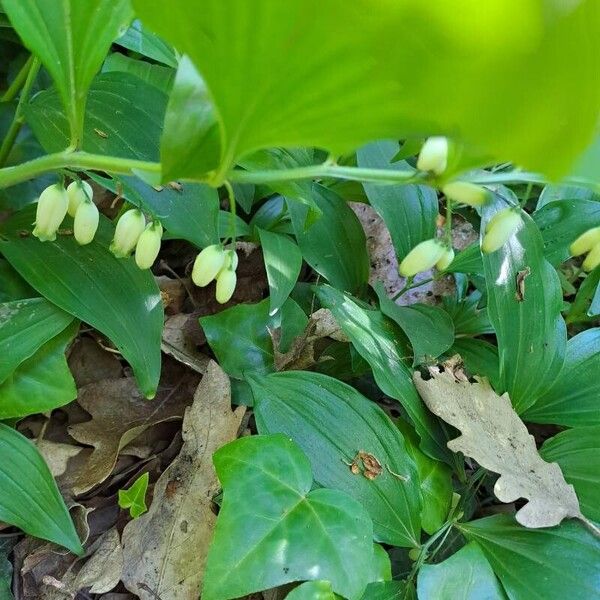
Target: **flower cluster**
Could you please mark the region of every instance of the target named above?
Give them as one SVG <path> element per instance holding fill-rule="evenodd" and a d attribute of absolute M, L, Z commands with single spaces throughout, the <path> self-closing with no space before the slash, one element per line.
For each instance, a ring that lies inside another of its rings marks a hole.
<path fill-rule="evenodd" d="M 594 270 L 600 263 L 600 227 L 594 227 L 586 231 L 577 238 L 570 246 L 570 251 L 573 256 L 578 256 L 584 254 L 588 254 L 582 264 L 582 268 L 587 272 Z"/>
<path fill-rule="evenodd" d="M 73 181 L 66 189 L 59 183 L 51 185 L 44 189 L 40 195 L 38 200 L 35 225 L 33 233 L 40 241 L 54 241 L 58 230 L 67 214 L 73 217 L 73 231 L 75 240 L 81 245 L 89 244 L 93 239 L 97 231 L 99 220 L 99 212 L 93 201 L 93 191 L 90 185 L 84 181 Z"/>
<path fill-rule="evenodd" d="M 521 223 L 520 209 L 517 207 L 509 207 L 499 211 L 490 219 L 485 228 L 484 235 L 481 245 L 482 252 L 486 253 L 490 253 L 494 252 L 503 246 L 516 231 Z"/>
<path fill-rule="evenodd" d="M 138 209 L 129 209 L 118 220 L 110 247 L 111 252 L 118 258 L 128 258 L 135 249 L 135 261 L 140 269 L 149 269 L 156 259 L 160 250 L 163 231 L 162 225 L 158 221 L 154 220 L 146 224 L 146 220 L 142 211 Z"/>
<path fill-rule="evenodd" d="M 234 292 L 237 281 L 236 271 L 238 264 L 238 258 L 235 250 L 225 250 L 221 244 L 214 244 L 203 249 L 197 257 L 194 263 L 192 273 L 192 280 L 194 284 L 200 287 L 204 287 L 216 279 L 216 291 L 215 295 L 217 302 L 224 304 L 230 300 Z"/>

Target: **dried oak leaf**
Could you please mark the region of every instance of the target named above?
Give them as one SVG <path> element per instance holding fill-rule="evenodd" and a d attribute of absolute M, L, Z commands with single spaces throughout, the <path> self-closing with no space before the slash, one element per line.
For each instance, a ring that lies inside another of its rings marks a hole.
<path fill-rule="evenodd" d="M 424 380 L 418 372 L 414 374 L 414 382 L 424 402 L 433 413 L 461 431 L 462 435 L 448 442 L 448 448 L 455 452 L 462 452 L 476 461 L 483 467 L 501 475 L 494 486 L 494 493 L 501 502 L 509 503 L 523 497 L 529 501 L 516 514 L 517 521 L 524 526 L 533 528 L 557 526 L 564 518 L 575 517 L 587 522 L 581 513 L 578 500 L 572 485 L 567 484 L 558 463 L 546 463 L 538 453 L 534 439 L 512 407 L 508 394 L 500 396 L 494 392 L 486 379 L 477 378 L 476 383 L 471 383 L 457 371 L 453 362 L 453 368 L 443 371 L 438 367 L 430 367 L 431 380 Z"/>
<path fill-rule="evenodd" d="M 186 374 L 173 381 L 162 381 L 155 399 L 148 400 L 140 393 L 134 378 L 123 378 L 90 384 L 79 390 L 78 403 L 93 417 L 89 421 L 71 426 L 68 433 L 79 442 L 93 446 L 94 450 L 73 487 L 76 496 L 89 490 L 105 480 L 111 473 L 116 463 L 120 450 L 152 425 L 169 420 L 182 418 L 186 406 L 189 405 L 197 379 L 196 375 Z"/>
<path fill-rule="evenodd" d="M 241 407 L 231 411 L 231 395 L 229 379 L 217 364 L 211 361 L 203 378 L 195 393 L 193 405 L 186 410 L 183 425 L 183 445 L 179 455 L 164 472 L 155 485 L 152 505 L 147 513 L 128 523 L 123 532 L 124 563 L 123 582 L 128 590 L 138 595 L 143 600 L 197 600 L 201 586 L 205 562 L 216 519 L 212 506 L 212 498 L 220 488 L 212 462 L 212 455 L 220 447 L 237 437 L 245 408 Z"/>

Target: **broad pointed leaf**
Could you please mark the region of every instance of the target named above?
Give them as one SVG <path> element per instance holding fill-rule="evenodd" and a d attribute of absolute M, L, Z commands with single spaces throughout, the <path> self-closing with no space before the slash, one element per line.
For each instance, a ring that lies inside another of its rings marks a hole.
<path fill-rule="evenodd" d="M 352 600 L 358 600 L 370 579 L 373 553 L 371 521 L 362 505 L 343 492 L 325 489 L 310 491 L 313 483 L 309 461 L 299 448 L 284 435 L 245 437 L 226 445 L 214 454 L 214 463 L 224 491 L 223 501 L 207 562 L 202 593 L 203 600 L 226 600 L 293 581 L 325 579 L 331 582 L 334 591 Z"/>

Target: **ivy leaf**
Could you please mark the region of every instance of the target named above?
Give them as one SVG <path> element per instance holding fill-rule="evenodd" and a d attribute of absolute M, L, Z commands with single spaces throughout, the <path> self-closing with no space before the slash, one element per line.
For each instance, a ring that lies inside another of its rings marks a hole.
<path fill-rule="evenodd" d="M 128 49 L 161 63 L 170 67 L 177 67 L 177 58 L 174 49 L 162 39 L 154 34 L 142 25 L 142 24 L 137 18 L 131 24 L 127 30 L 114 43 Z"/>
<path fill-rule="evenodd" d="M 120 489 L 118 492 L 118 503 L 121 508 L 125 509 L 129 509 L 130 516 L 134 519 L 147 512 L 146 496 L 149 480 L 149 472 L 144 472 L 128 489 Z"/>
<path fill-rule="evenodd" d="M 419 543 L 421 499 L 420 484 L 415 463 L 406 448 L 402 434 L 379 407 L 348 385 L 322 374 L 297 371 L 288 371 L 250 379 L 254 402 L 257 427 L 260 434 L 283 433 L 299 445 L 311 462 L 315 482 L 322 487 L 342 490 L 361 502 L 373 521 L 375 538 L 379 541 L 397 546 L 417 547 Z M 360 451 L 375 459 L 370 472 L 361 462 Z"/>
<path fill-rule="evenodd" d="M 38 56 L 53 78 L 68 118 L 71 143 L 76 146 L 81 145 L 85 105 L 88 88 L 106 56 L 109 47 L 120 31 L 133 18 L 129 0 L 90 0 L 83 2 L 76 0 L 64 0 L 58 3 L 53 0 L 4 0 L 3 6 L 13 26 L 28 47 Z"/>
<path fill-rule="evenodd" d="M 202 596 L 203 600 L 227 600 L 293 581 L 325 579 L 331 582 L 333 590 L 351 600 L 358 600 L 369 582 L 372 571 L 372 525 L 369 517 L 362 505 L 343 492 L 323 488 L 310 491 L 313 484 L 309 460 L 295 444 L 283 435 L 245 437 L 224 446 L 214 454 L 213 461 L 224 491 L 223 500 L 206 566 Z"/>
<path fill-rule="evenodd" d="M 570 521 L 549 529 L 528 529 L 520 526 L 509 515 L 498 515 L 456 525 L 467 539 L 476 542 L 480 546 L 510 599 L 545 600 L 552 598 L 568 598 L 574 600 L 589 600 L 597 595 L 600 572 L 600 540 L 587 531 L 580 523 Z"/>
<path fill-rule="evenodd" d="M 475 542 L 471 542 L 440 564 L 424 564 L 419 571 L 417 588 L 419 600 L 505 600 L 505 595 L 488 561 L 479 546 Z"/>
<path fill-rule="evenodd" d="M 521 497 L 530 501 L 515 514 L 518 522 L 527 527 L 536 528 L 558 525 L 564 518 L 575 517 L 584 521 L 573 486 L 567 484 L 558 464 L 545 462 L 537 452 L 535 441 L 512 407 L 508 395 L 498 396 L 484 379 L 471 384 L 458 363 L 449 360 L 444 366 L 444 370 L 434 367 L 428 369 L 432 379 L 425 381 L 419 372 L 414 374 L 415 384 L 421 396 L 431 411 L 462 432 L 461 436 L 447 443 L 453 452 L 461 452 L 477 461 L 482 467 L 501 474 L 494 487 L 494 494 L 503 502 L 513 502 Z"/>
<path fill-rule="evenodd" d="M 30 535 L 51 541 L 63 546 L 77 554 L 82 554 L 83 550 L 68 511 L 46 464 L 35 446 L 24 436 L 0 422 L 0 455 L 11 458 L 0 463 L 0 520 L 18 527 Z"/>
<path fill-rule="evenodd" d="M 286 600 L 338 600 L 340 597 L 335 594 L 329 581 L 310 581 L 302 584 L 295 588 L 286 596 Z"/>

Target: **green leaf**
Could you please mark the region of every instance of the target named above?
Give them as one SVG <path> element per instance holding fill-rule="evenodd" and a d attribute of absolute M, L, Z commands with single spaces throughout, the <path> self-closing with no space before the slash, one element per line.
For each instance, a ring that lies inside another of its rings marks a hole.
<path fill-rule="evenodd" d="M 0 382 L 4 381 L 23 361 L 30 357 L 44 344 L 67 327 L 74 317 L 42 298 L 32 298 L 34 299 L 21 300 L 0 304 L 0 355 L 4 357 L 0 367 Z"/>
<path fill-rule="evenodd" d="M 369 0 L 358 0 L 350 6 L 341 0 L 290 0 L 284 4 L 267 0 L 225 2 L 206 0 L 200 12 L 193 1 L 134 0 L 137 13 L 146 24 L 189 56 L 205 79 L 219 115 L 221 145 L 219 174 L 224 177 L 240 156 L 258 148 L 308 146 L 328 149 L 335 157 L 374 139 L 422 136 L 424 132 L 448 133 L 465 141 L 480 156 L 513 161 L 528 168 L 557 176 L 563 174 L 591 141 L 597 124 L 600 88 L 587 78 L 597 69 L 598 27 L 595 0 L 585 0 L 566 7 L 561 3 L 532 0 L 488 0 L 485 12 L 472 0 L 458 16 L 453 3 L 384 2 L 374 11 Z M 527 94 L 533 88 L 538 91 L 534 98 Z"/>
<path fill-rule="evenodd" d="M 155 86 L 163 92 L 168 94 L 172 88 L 175 75 L 175 71 L 168 67 L 153 64 L 146 61 L 135 59 L 118 52 L 115 52 L 108 55 L 102 67 L 102 73 L 113 72 L 117 72 L 128 73 L 137 77 L 146 83 Z"/>
<path fill-rule="evenodd" d="M 4 303 L 15 300 L 28 299 L 32 298 L 38 294 L 27 283 L 10 265 L 6 260 L 0 258 L 0 302 Z"/>
<path fill-rule="evenodd" d="M 483 275 L 483 268 L 482 257 L 480 249 L 479 242 L 474 242 L 463 250 L 457 253 L 455 258 L 446 270 L 447 273 L 462 273 L 472 275 Z"/>
<path fill-rule="evenodd" d="M 459 354 L 463 360 L 468 372 L 473 375 L 477 375 L 487 377 L 494 389 L 500 388 L 499 379 L 499 366 L 498 351 L 497 347 L 484 340 L 464 337 L 456 339 L 452 347 L 447 354 L 449 357 L 455 354 Z"/>
<path fill-rule="evenodd" d="M 421 498 L 418 476 L 415 464 L 405 447 L 403 436 L 382 410 L 351 387 L 326 375 L 296 371 L 289 371 L 249 379 L 254 397 L 254 407 L 258 432 L 262 434 L 282 433 L 298 444 L 310 460 L 315 481 L 319 486 L 342 490 L 361 502 L 372 519 L 376 541 L 397 546 L 417 547 L 419 543 Z M 360 450 L 373 455 L 381 465 L 381 472 L 371 480 L 361 472 L 356 474 L 349 468 Z"/>
<path fill-rule="evenodd" d="M 445 311 L 438 307 L 421 304 L 413 304 L 406 306 L 400 306 L 388 297 L 382 282 L 377 282 L 373 287 L 379 299 L 380 309 L 382 313 L 397 323 L 407 336 L 412 346 L 414 354 L 413 364 L 419 364 L 436 358 L 445 352 L 452 344 L 454 340 L 454 325 L 451 318 Z"/>
<path fill-rule="evenodd" d="M 125 509 L 129 509 L 130 516 L 134 519 L 147 512 L 146 496 L 149 480 L 149 472 L 144 472 L 128 489 L 120 489 L 118 492 L 118 503 L 121 508 Z"/>
<path fill-rule="evenodd" d="M 553 184 L 545 186 L 540 195 L 536 207 L 536 211 L 540 209 L 551 202 L 563 200 L 599 200 L 600 198 L 593 190 L 585 187 L 575 185 Z"/>
<path fill-rule="evenodd" d="M 4 539 L 0 540 L 0 597 L 4 600 L 14 600 L 14 596 L 12 593 L 12 589 L 13 567 L 11 563 L 8 559 L 8 555 L 9 555 L 16 542 L 9 537 Z"/>
<path fill-rule="evenodd" d="M 228 444 L 213 455 L 216 470 L 224 491 L 223 500 L 207 562 L 202 593 L 203 600 L 226 600 L 293 581 L 325 579 L 331 582 L 334 591 L 352 600 L 360 598 L 370 578 L 373 552 L 371 522 L 364 508 L 347 494 L 336 490 L 322 489 L 310 491 L 313 484 L 309 460 L 296 445 L 283 435 L 245 437 Z"/>
<path fill-rule="evenodd" d="M 600 403 L 597 399 L 600 395 L 600 379 L 597 374 L 600 367 L 600 328 L 593 328 L 580 333 L 568 341 L 564 364 L 553 386 L 522 414 L 523 420 L 539 423 L 549 423 L 573 427 L 577 426 L 600 425 Z"/>
<path fill-rule="evenodd" d="M 354 212 L 338 195 L 318 184 L 314 184 L 311 189 L 311 197 L 322 214 L 311 223 L 307 222 L 310 210 L 308 205 L 292 200 L 287 200 L 288 208 L 297 241 L 305 261 L 317 272 L 324 276 L 336 288 L 352 292 L 356 292 L 366 284 L 369 274 L 369 261 L 366 248 L 366 239 L 364 231 Z"/>
<path fill-rule="evenodd" d="M 97 76 L 89 89 L 81 147 L 87 152 L 150 161 L 159 161 L 159 141 L 168 96 L 156 87 L 146 83 L 131 74 L 119 72 L 109 72 Z M 58 152 L 68 145 L 68 121 L 61 107 L 56 91 L 52 89 L 38 93 L 25 110 L 25 115 L 37 138 L 47 152 Z"/>
<path fill-rule="evenodd" d="M 568 598 L 574 600 L 588 600 L 597 594 L 600 575 L 600 542 L 579 523 L 573 520 L 563 522 L 560 526 L 546 529 L 528 529 L 518 525 L 512 516 L 497 515 L 458 525 L 468 540 L 476 541 L 490 563 L 510 599 L 547 600 L 551 598 Z"/>
<path fill-rule="evenodd" d="M 260 229 L 259 234 L 269 286 L 270 314 L 275 314 L 287 299 L 297 281 L 302 265 L 302 255 L 297 245 L 286 236 Z"/>
<path fill-rule="evenodd" d="M 27 534 L 54 542 L 67 548 L 77 554 L 82 554 L 83 550 L 67 509 L 45 462 L 35 446 L 24 436 L 0 422 L 0 455 L 11 459 L 0 461 L 0 520 L 20 528 Z"/>
<path fill-rule="evenodd" d="M 21 211 L 2 224 L 0 231 L 0 251 L 27 282 L 54 304 L 97 329 L 108 337 L 131 365 L 141 390 L 148 397 L 154 397 L 160 373 L 160 348 L 163 319 L 163 309 L 159 290 L 151 273 L 137 268 L 133 259 L 116 259 L 108 249 L 114 230 L 110 222 L 102 217 L 94 243 L 80 247 L 71 235 L 58 235 L 55 242 L 41 242 L 31 235 L 23 237 L 20 232 L 30 230 L 35 217 L 35 205 Z"/>
<path fill-rule="evenodd" d="M 489 563 L 479 546 L 472 541 L 440 564 L 424 564 L 419 571 L 417 588 L 419 600 L 504 600 L 505 596 L 500 585 Z"/>
<path fill-rule="evenodd" d="M 167 106 L 163 134 L 161 142 L 161 156 L 164 180 L 188 177 L 192 178 L 199 172 L 207 172 L 217 167 L 220 140 L 217 119 L 205 83 L 188 57 L 183 56 L 179 64 L 172 93 Z"/>
<path fill-rule="evenodd" d="M 282 327 L 282 339 L 290 340 L 302 333 L 307 320 L 301 309 L 294 310 L 291 305 L 295 304 L 290 298 L 276 315 L 270 315 L 268 298 L 257 304 L 239 304 L 210 316 L 201 317 L 199 320 L 208 342 L 224 371 L 233 378 L 244 379 L 247 374 L 253 373 L 264 374 L 274 370 L 274 354 L 272 338 L 269 332 L 280 326 Z M 287 304 L 292 310 L 286 311 Z M 288 318 L 282 317 L 285 312 Z"/>
<path fill-rule="evenodd" d="M 201 249 L 219 241 L 218 224 L 219 200 L 217 191 L 207 185 L 184 182 L 179 189 L 174 189 L 167 185 L 158 190 L 136 176 L 116 176 L 109 178 L 91 174 L 92 179 L 104 187 L 121 196 L 134 205 L 149 213 L 161 222 L 171 238 L 187 240 Z"/>
<path fill-rule="evenodd" d="M 137 18 L 131 24 L 124 34 L 115 41 L 116 44 L 145 56 L 170 67 L 176 68 L 178 63 L 174 49 L 162 39 L 146 29 Z"/>
<path fill-rule="evenodd" d="M 84 2 L 76 0 L 62 0 L 59 4 L 53 0 L 3 0 L 3 6 L 17 32 L 24 42 L 39 58 L 53 78 L 67 116 L 70 143 L 78 147 L 82 141 L 83 122 L 87 92 L 108 51 L 111 44 L 123 27 L 127 25 L 133 16 L 128 0 L 88 0 Z"/>
<path fill-rule="evenodd" d="M 310 581 L 302 584 L 295 588 L 286 596 L 286 600 L 335 600 L 340 598 L 333 591 L 330 581 Z"/>
<path fill-rule="evenodd" d="M 573 241 L 588 229 L 600 225 L 600 203 L 594 201 L 580 200 L 560 200 L 548 204 L 533 214 L 533 218 L 541 232 L 544 242 L 544 253 L 548 261 L 556 266 L 570 257 L 569 247 Z"/>
<path fill-rule="evenodd" d="M 483 256 L 488 299 L 488 314 L 498 339 L 500 392 L 508 391 L 515 410 L 520 413 L 532 405 L 551 386 L 563 363 L 566 344 L 566 327 L 560 313 L 562 306 L 562 295 L 558 275 L 544 257 L 541 237 L 538 228 L 525 212 L 521 212 L 521 225 L 501 249 Z M 482 228 L 496 212 L 507 206 L 508 202 L 497 194 L 494 201 L 484 208 Z M 525 277 L 518 295 L 517 277 Z"/>
<path fill-rule="evenodd" d="M 580 321 L 587 321 L 589 317 L 594 317 L 600 314 L 600 304 L 599 306 L 600 294 L 599 288 L 600 280 L 600 267 L 597 267 L 589 273 L 581 283 L 574 299 L 571 304 L 566 317 L 567 324 Z"/>
<path fill-rule="evenodd" d="M 434 237 L 436 232 L 436 218 L 438 214 L 438 199 L 434 189 L 426 186 L 414 185 L 401 185 L 395 186 L 364 183 L 363 185 L 370 204 L 381 217 L 389 230 L 398 259 L 402 260 L 412 248 L 422 241 Z M 394 141 L 377 141 L 357 150 L 358 167 L 411 171 L 412 167 L 403 161 L 391 164 L 391 160 L 399 152 L 399 144 Z"/>
<path fill-rule="evenodd" d="M 0 419 L 5 419 L 21 417 L 37 413 L 49 411 L 69 403 L 77 397 L 77 390 L 65 356 L 66 347 L 71 343 L 79 328 L 78 321 L 45 343 L 31 356 L 22 362 L 0 385 Z"/>
<path fill-rule="evenodd" d="M 480 308 L 481 294 L 477 289 L 466 297 L 462 298 L 457 294 L 455 297 L 449 296 L 443 296 L 442 301 L 443 309 L 450 315 L 454 324 L 455 332 L 457 337 L 487 334 L 493 334 L 494 330 L 489 320 L 486 308 Z"/>
<path fill-rule="evenodd" d="M 450 510 L 453 491 L 451 471 L 445 463 L 431 458 L 419 450 L 418 443 L 418 437 L 412 427 L 402 419 L 396 419 L 396 424 L 404 437 L 406 449 L 416 463 L 423 500 L 421 510 L 421 521 L 422 527 L 427 533 L 432 534 L 439 530 L 446 520 Z"/>
<path fill-rule="evenodd" d="M 580 427 L 561 432 L 545 441 L 540 451 L 541 456 L 548 462 L 558 462 L 567 482 L 573 484 L 578 497 L 582 511 L 587 517 L 596 521 L 600 521 L 600 426 L 591 426 L 589 427 Z"/>
<path fill-rule="evenodd" d="M 446 445 L 446 439 L 439 423 L 428 411 L 417 393 L 412 380 L 412 372 L 408 365 L 408 354 L 401 340 L 395 324 L 389 320 L 379 311 L 363 309 L 348 296 L 329 286 L 322 285 L 317 290 L 317 295 L 323 306 L 331 310 L 338 324 L 358 352 L 371 366 L 376 383 L 384 393 L 400 402 L 414 425 L 421 440 L 421 447 L 429 456 L 454 464 Z"/>
<path fill-rule="evenodd" d="M 405 582 L 401 581 L 388 581 L 382 582 L 369 583 L 361 600 L 398 600 L 400 599 L 407 600 L 415 598 L 414 591 L 407 587 Z"/>

